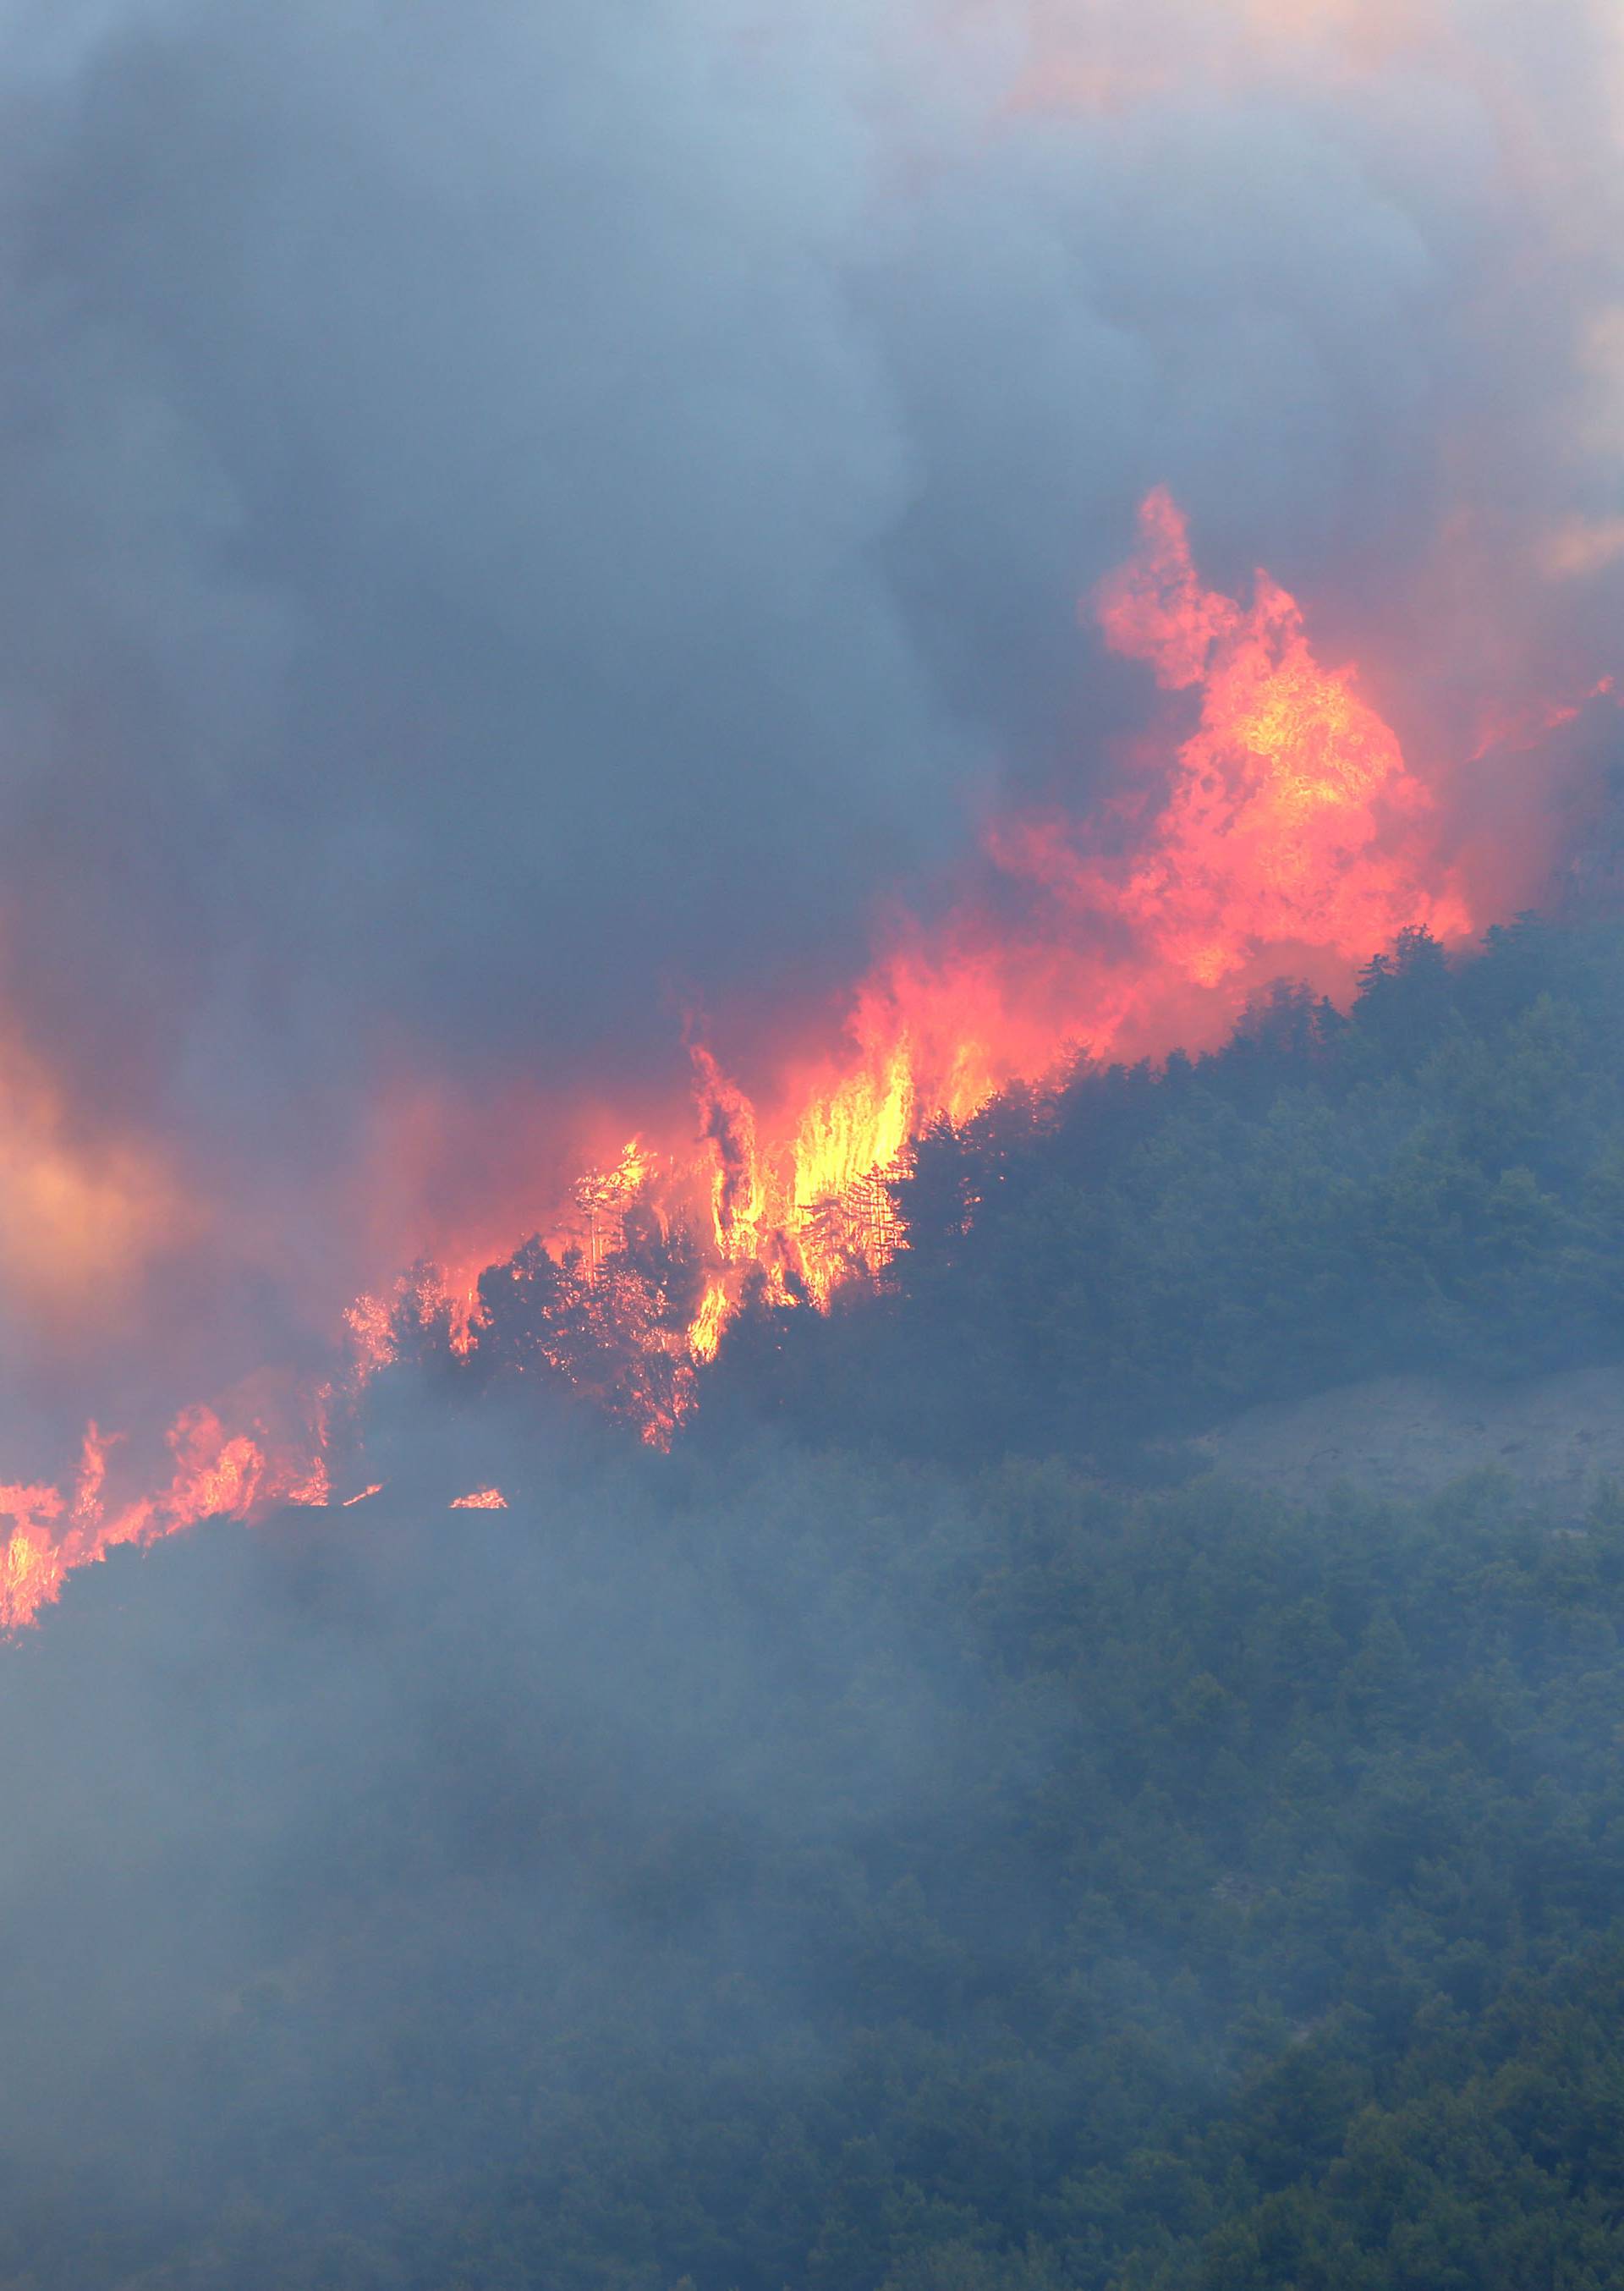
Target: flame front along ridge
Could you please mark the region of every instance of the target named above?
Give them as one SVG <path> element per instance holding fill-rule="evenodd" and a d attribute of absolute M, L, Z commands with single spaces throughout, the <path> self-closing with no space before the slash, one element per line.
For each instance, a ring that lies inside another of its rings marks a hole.
<path fill-rule="evenodd" d="M 696 1022 L 687 1029 L 695 1118 L 669 1137 L 629 1125 L 618 1156 L 581 1173 L 567 1202 L 536 1202 L 530 1242 L 499 1266 L 452 1277 L 426 1258 L 387 1295 L 359 1297 L 345 1315 L 342 1366 L 330 1381 L 275 1410 L 224 1401 L 184 1411 L 168 1435 L 172 1471 L 157 1489 L 118 1496 L 117 1448 L 92 1426 L 69 1483 L 0 1487 L 10 1529 L 0 1559 L 0 1626 L 31 1622 L 74 1568 L 215 1515 L 248 1520 L 285 1506 L 355 1505 L 381 1492 L 370 1484 L 335 1499 L 332 1444 L 370 1380 L 424 1335 L 465 1360 L 484 1355 L 564 1377 L 655 1445 L 667 1445 L 697 1403 L 702 1376 L 749 1292 L 786 1308 L 823 1310 L 843 1282 L 880 1274 L 901 1241 L 890 1184 L 933 1122 L 961 1124 L 1010 1084 L 1041 1085 L 1078 1057 L 1153 1057 L 1222 1039 L 1250 994 L 1282 972 L 1345 993 L 1360 962 L 1412 925 L 1458 944 L 1479 927 L 1465 887 L 1443 859 L 1437 802 L 1349 668 L 1319 665 L 1296 600 L 1261 572 L 1247 602 L 1202 586 L 1179 508 L 1160 489 L 1140 509 L 1137 551 L 1086 607 L 1113 651 L 1150 667 L 1174 728 L 1137 744 L 1106 804 L 1018 812 L 994 821 L 961 895 L 932 927 L 897 932 L 852 994 L 831 1048 L 784 1066 L 752 1095 L 731 1074 Z M 505 1507 L 494 1484 L 457 1498 L 454 1509 Z"/>

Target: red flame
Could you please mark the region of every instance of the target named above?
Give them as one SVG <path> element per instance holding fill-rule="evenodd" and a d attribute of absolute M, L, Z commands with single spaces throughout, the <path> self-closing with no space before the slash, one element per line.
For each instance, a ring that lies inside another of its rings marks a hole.
<path fill-rule="evenodd" d="M 107 1495 L 109 1445 L 92 1429 L 71 1494 L 44 1484 L 0 1488 L 11 1527 L 0 1555 L 0 1625 L 29 1621 L 75 1566 L 215 1515 L 250 1519 L 277 1506 L 327 1504 L 330 1429 L 362 1387 L 426 1332 L 461 1357 L 506 1342 L 514 1369 L 558 1372 L 656 1445 L 668 1443 L 697 1399 L 700 1374 L 751 1288 L 782 1304 L 822 1306 L 842 1281 L 881 1269 L 899 1242 L 888 1181 L 938 1117 L 961 1122 L 1008 1084 L 1041 1084 L 1077 1055 L 1142 1057 L 1221 1040 L 1250 993 L 1282 972 L 1345 993 L 1359 963 L 1411 925 L 1458 943 L 1481 921 L 1443 850 L 1435 802 L 1350 668 L 1319 665 L 1297 602 L 1261 572 L 1248 601 L 1202 587 L 1178 509 L 1161 490 L 1143 505 L 1138 551 L 1090 605 L 1113 650 L 1147 664 L 1180 721 L 1135 751 L 1128 788 L 1081 822 L 1049 811 L 1000 819 L 944 922 L 897 929 L 816 1051 L 789 1056 L 751 1092 L 726 1067 L 695 1020 L 688 1027 L 695 1116 L 674 1127 L 651 1121 L 559 1198 L 536 1200 L 511 1218 L 512 1241 L 537 1234 L 478 1283 L 479 1256 L 459 1255 L 454 1276 L 424 1261 L 384 1296 L 362 1297 L 345 1315 L 346 1368 L 298 1406 L 256 1393 L 182 1414 L 168 1436 L 173 1465 L 166 1484 L 120 1505 Z M 456 1509 L 506 1507 L 490 1486 L 457 1499 Z"/>

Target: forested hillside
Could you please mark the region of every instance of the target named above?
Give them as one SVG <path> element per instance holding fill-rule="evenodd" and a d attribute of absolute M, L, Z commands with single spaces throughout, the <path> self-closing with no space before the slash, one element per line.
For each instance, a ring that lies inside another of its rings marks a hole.
<path fill-rule="evenodd" d="M 1122 1459 L 1136 1443 L 1196 1429 L 1235 1408 L 1408 1367 L 1490 1379 L 1523 1376 L 1624 1348 L 1624 945 L 1614 929 L 1558 930 L 1529 918 L 1490 934 L 1480 957 L 1451 969 L 1435 943 L 1416 932 L 1370 964 L 1350 1017 L 1287 986 L 1250 1012 L 1222 1053 L 1161 1068 L 1082 1068 L 1054 1095 L 1002 1099 L 960 1133 L 939 1128 L 896 1190 L 908 1243 L 883 1291 L 848 1290 L 832 1318 L 759 1309 L 716 1371 L 711 1426 L 754 1411 L 806 1435 L 973 1461 L 1015 1448 Z"/>
<path fill-rule="evenodd" d="M 374 1430 L 403 1462 L 476 1427 L 512 1508 L 458 1514 L 393 1492 L 357 1515 L 205 1530 L 82 1572 L 41 1629 L 0 1652 L 0 1820 L 9 1880 L 0 1898 L 0 2291 L 1598 2291 L 1624 2279 L 1624 1500 L 1542 1507 L 1485 1475 L 1424 1505 L 1380 1504 L 1354 1488 L 1308 1509 L 1197 1473 L 1183 1437 L 1240 1405 L 1398 1366 L 1440 1367 L 1481 1384 L 1624 1350 L 1624 954 L 1618 937 L 1523 923 L 1458 969 L 1418 937 L 1372 966 L 1350 1017 L 1282 992 L 1217 1057 L 1073 1080 L 931 1139 L 897 1194 L 908 1241 L 882 1290 L 848 1293 L 828 1319 L 755 1306 L 713 1369 L 694 1431 L 666 1457 L 636 1448 L 530 1382 L 429 1363 L 382 1380 Z"/>

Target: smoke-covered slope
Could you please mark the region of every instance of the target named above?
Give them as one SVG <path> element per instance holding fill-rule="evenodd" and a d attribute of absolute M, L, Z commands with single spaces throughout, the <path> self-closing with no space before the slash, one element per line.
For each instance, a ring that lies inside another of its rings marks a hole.
<path fill-rule="evenodd" d="M 1607 1934 L 1620 1879 L 1624 1530 L 1613 1507 L 1553 1526 L 1480 1487 L 1419 1516 L 1355 1504 L 1312 1515 L 1209 1483 L 1157 1497 L 1110 1496 L 1059 1466 L 1012 1465 L 970 1485 L 764 1451 L 728 1475 L 554 1459 L 547 1502 L 456 1523 L 377 1516 L 346 1543 L 299 1527 L 202 1535 L 93 1572 L 1 1673 L 5 1939 L 3 2283 L 59 2291 L 118 2287 L 647 2287 L 1105 2286 L 1138 2253 L 1178 2258 L 1282 2188 L 1309 2193 L 1349 2139 L 1369 2164 L 1371 2102 L 1411 2112 L 1516 2039 L 1515 1991 Z M 1564 2212 L 1551 2175 L 1610 2172 L 1605 2132 L 1534 2125 L 1507 2103 L 1500 2150 L 1524 2146 L 1558 2247 L 1624 2254 L 1605 2218 Z M 1454 2102 L 1427 2135 L 1434 2170 L 1451 2176 Z M 1285 2282 L 1283 2273 L 1207 2274 L 1190 2258 L 1189 2281 Z"/>
<path fill-rule="evenodd" d="M 920 1249 L 893 1293 L 835 1314 L 797 1356 L 765 1312 L 719 1362 L 705 1434 L 663 1457 L 593 1428 L 563 1395 L 432 1360 L 381 1380 L 372 1435 L 390 1483 L 365 1510 L 205 1529 L 87 1570 L 0 1661 L 0 2043 L 4 2291 L 1041 2291 L 1442 2283 L 1607 2282 L 1624 2266 L 1611 2112 L 1624 1715 L 1624 1531 L 1614 1499 L 1532 1509 L 1502 1481 L 1470 1482 L 1419 1510 L 1347 1495 L 1316 1512 L 1183 1470 L 1164 1395 L 1212 1353 L 1214 1284 L 1257 1266 L 1257 1139 L 1323 1140 L 1300 1101 L 1325 1093 L 1352 1152 L 1460 1160 L 1472 1108 L 1496 1107 L 1537 1202 L 1559 1136 L 1590 1223 L 1524 1221 L 1518 1248 L 1462 1221 L 1450 1261 L 1482 1276 L 1459 1297 L 1396 1285 L 1351 1338 L 1331 1291 L 1248 1346 L 1220 1319 L 1239 1397 L 1277 1387 L 1294 1346 L 1431 1344 L 1446 1326 L 1479 1368 L 1504 1294 L 1555 1300 L 1497 1335 L 1504 1363 L 1563 1324 L 1579 1349 L 1608 1336 L 1556 1306 L 1603 1290 L 1615 954 L 1606 938 L 1520 929 L 1453 977 L 1416 945 L 1371 981 L 1347 1031 L 1290 1004 L 1199 1072 L 1081 1081 L 1050 1129 L 1017 1106 L 959 1144 L 939 1137 L 911 1196 Z M 1183 1278 L 1113 1298 L 1122 1356 L 1194 1332 L 1124 1419 L 1113 1455 L 1138 1488 L 1021 1444 L 1040 1415 L 1009 1411 L 1008 1316 L 982 1337 L 974 1411 L 959 1305 L 1031 1242 L 1031 1197 L 1063 1183 L 1131 1189 L 1151 1254 L 1190 1204 L 1187 1158 L 1203 1125 L 1217 1140 Z M 927 1230 L 921 1204 L 1004 1137 L 1010 1201 Z M 921 1460 L 920 1330 L 939 1337 L 955 1459 Z M 794 1432 L 821 1378 L 827 1398 L 867 1385 L 840 1447 Z M 471 1452 L 499 1459 L 507 1511 L 446 1511 Z M 1225 1202 L 1251 1240 L 1221 1249 L 1207 1212 Z"/>
<path fill-rule="evenodd" d="M 1607 1483 L 1624 1479 L 1624 1363 L 1616 1360 L 1512 1383 L 1451 1383 L 1422 1375 L 1371 1379 L 1296 1402 L 1270 1403 L 1241 1412 L 1192 1444 L 1213 1469 L 1304 1500 L 1323 1500 L 1342 1483 L 1353 1480 L 1364 1491 L 1402 1499 L 1436 1494 L 1456 1479 L 1484 1469 L 1502 1472 L 1526 1491 L 1580 1508 Z"/>

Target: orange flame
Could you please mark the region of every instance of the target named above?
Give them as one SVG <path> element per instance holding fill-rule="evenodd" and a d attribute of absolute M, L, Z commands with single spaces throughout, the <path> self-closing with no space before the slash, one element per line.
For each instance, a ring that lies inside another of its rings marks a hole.
<path fill-rule="evenodd" d="M 706 1285 L 701 1304 L 687 1329 L 687 1345 L 696 1359 L 708 1363 L 715 1359 L 733 1307 L 727 1285 L 720 1277 L 713 1277 Z"/>
<path fill-rule="evenodd" d="M 1411 924 L 1453 940 L 1470 931 L 1469 910 L 1451 882 L 1427 887 L 1431 854 L 1424 831 L 1431 798 L 1406 767 L 1395 735 L 1358 694 L 1353 670 L 1323 671 L 1312 657 L 1297 602 L 1260 572 L 1249 612 L 1199 586 L 1184 520 L 1166 491 L 1155 492 L 1141 510 L 1142 556 L 1101 590 L 1099 615 L 1116 650 L 1150 662 L 1164 688 L 1201 687 L 1202 725 L 1182 748 L 1156 847 L 1117 885 L 1089 869 L 1077 880 L 1077 896 L 1116 909 L 1143 934 L 1157 960 L 1202 985 L 1217 985 L 1263 948 L 1328 948 L 1354 961 Z"/>
<path fill-rule="evenodd" d="M 490 1487 L 467 1494 L 454 1500 L 449 1507 L 455 1509 L 496 1510 L 508 1508 L 507 1498 L 499 1489 Z"/>

